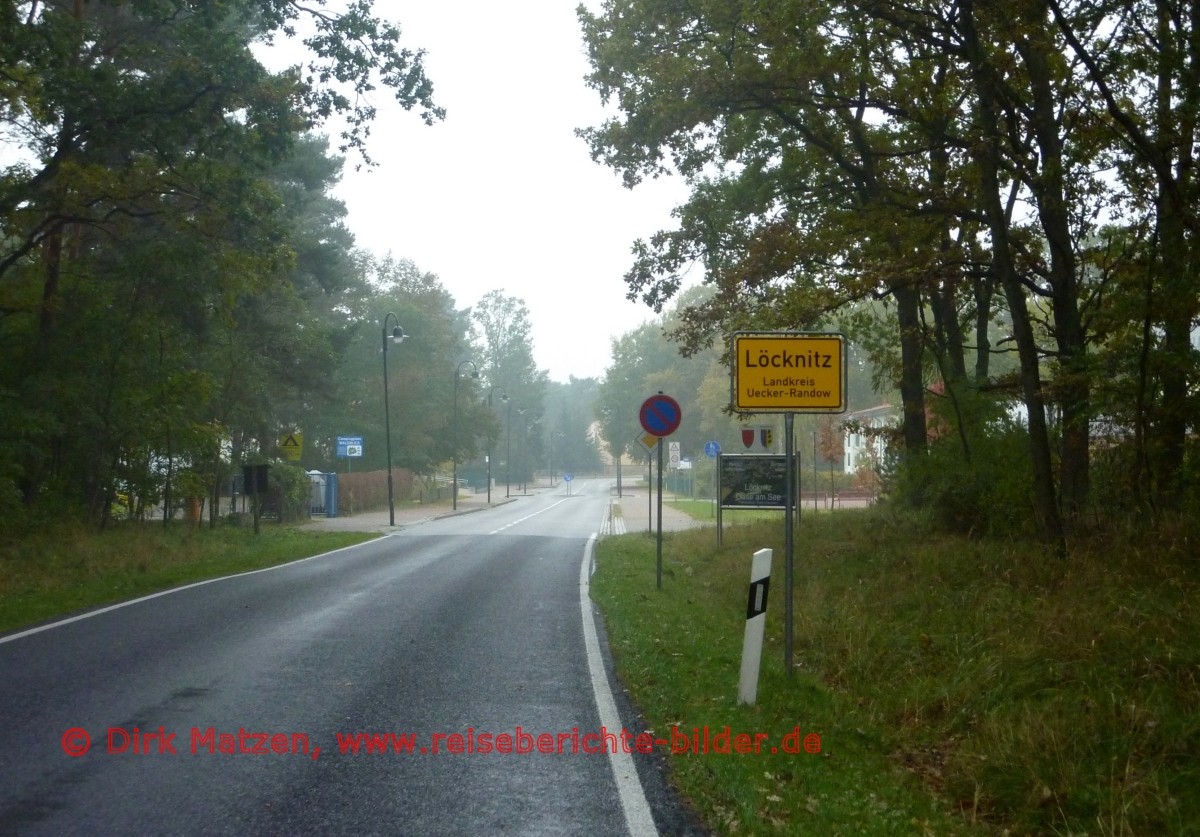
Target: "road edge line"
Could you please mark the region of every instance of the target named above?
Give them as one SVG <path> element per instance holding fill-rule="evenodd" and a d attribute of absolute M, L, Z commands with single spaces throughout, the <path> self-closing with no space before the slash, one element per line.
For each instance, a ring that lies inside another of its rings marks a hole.
<path fill-rule="evenodd" d="M 594 560 L 594 550 L 598 537 L 594 534 L 589 537 L 580 568 L 579 588 L 581 613 L 588 664 L 596 707 L 601 725 L 610 730 L 620 729 L 622 724 L 608 680 L 600 650 L 590 598 L 590 570 Z M 610 766 L 617 787 L 628 832 L 635 837 L 658 835 L 646 796 L 631 755 L 625 752 L 613 752 L 608 753 Z"/>
<path fill-rule="evenodd" d="M 342 551 L 356 548 L 390 536 L 385 534 L 360 543 L 270 566 L 202 580 L 148 594 L 134 599 L 116 603 L 12 634 L 0 637 L 0 645 L 9 642 L 106 613 L 118 609 L 198 587 L 222 581 L 271 571 L 335 554 Z"/>

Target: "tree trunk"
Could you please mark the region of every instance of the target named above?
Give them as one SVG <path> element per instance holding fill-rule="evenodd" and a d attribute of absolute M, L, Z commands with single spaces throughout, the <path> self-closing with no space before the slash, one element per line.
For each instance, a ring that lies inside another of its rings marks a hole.
<path fill-rule="evenodd" d="M 1159 278 L 1163 336 L 1159 361 L 1161 402 L 1153 428 L 1157 503 L 1164 508 L 1179 507 L 1188 420 L 1188 380 L 1192 365 L 1191 324 L 1197 312 L 1197 294 L 1185 220 L 1172 197 L 1172 192 L 1191 204 L 1194 191 L 1194 158 L 1190 142 L 1178 139 L 1194 136 L 1199 104 L 1194 85 L 1180 84 L 1176 91 L 1176 76 L 1181 74 L 1177 61 L 1194 68 L 1200 57 L 1200 42 L 1193 37 L 1180 47 L 1188 53 L 1185 58 L 1165 49 L 1159 56 L 1156 119 L 1156 145 L 1165 162 L 1160 171 L 1174 172 L 1173 182 L 1160 174 L 1156 205 Z M 1167 3 L 1158 3 L 1158 36 L 1161 44 L 1179 43 L 1172 31 L 1172 17 Z"/>
<path fill-rule="evenodd" d="M 1065 538 L 1057 503 L 1050 445 L 1039 369 L 1040 357 L 1026 307 L 1026 294 L 1017 272 L 1009 236 L 1009 222 L 1002 203 L 999 173 L 1001 165 L 1001 115 L 993 80 L 986 64 L 974 19 L 974 5 L 972 0 L 964 2 L 963 27 L 964 41 L 972 61 L 972 78 L 978 98 L 979 108 L 978 121 L 984 136 L 974 150 L 980 173 L 980 198 L 991 236 L 993 267 L 1004 292 L 1012 320 L 1013 333 L 1020 360 L 1020 378 L 1024 403 L 1026 408 L 1033 482 L 1034 514 L 1041 537 L 1052 545 L 1060 556 L 1066 556 Z"/>
<path fill-rule="evenodd" d="M 975 336 L 976 348 L 974 378 L 976 387 L 981 387 L 987 383 L 990 373 L 990 359 L 991 345 L 989 331 L 991 323 L 991 311 L 992 301 L 995 291 L 995 276 L 989 276 L 976 279 L 973 285 L 975 304 Z"/>
<path fill-rule="evenodd" d="M 1017 48 L 1025 62 L 1033 103 L 1030 118 L 1039 153 L 1040 169 L 1031 185 L 1042 229 L 1048 244 L 1050 256 L 1049 280 L 1052 288 L 1052 310 L 1060 371 L 1055 380 L 1055 392 L 1061 409 L 1062 425 L 1062 444 L 1060 462 L 1060 487 L 1064 521 L 1068 527 L 1075 525 L 1088 506 L 1090 458 L 1089 431 L 1091 389 L 1087 359 L 1087 333 L 1080 314 L 1077 266 L 1067 207 L 1064 152 L 1048 55 L 1052 45 L 1046 43 L 1043 35 L 1035 33 L 1031 38 L 1018 40 Z"/>
<path fill-rule="evenodd" d="M 900 285 L 893 288 L 893 295 L 896 299 L 900 334 L 901 358 L 901 371 L 900 390 L 903 407 L 903 434 L 905 453 L 910 458 L 924 453 L 927 443 L 927 435 L 922 367 L 923 341 L 920 319 L 920 295 L 914 288 Z"/>

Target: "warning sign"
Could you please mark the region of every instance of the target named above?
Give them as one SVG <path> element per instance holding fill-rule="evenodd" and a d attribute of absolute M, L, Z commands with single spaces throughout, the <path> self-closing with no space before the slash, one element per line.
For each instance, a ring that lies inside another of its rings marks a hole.
<path fill-rule="evenodd" d="M 282 451 L 285 458 L 289 461 L 298 461 L 301 459 L 303 446 L 303 438 L 302 434 L 297 432 L 281 435 L 279 442 L 279 446 Z"/>

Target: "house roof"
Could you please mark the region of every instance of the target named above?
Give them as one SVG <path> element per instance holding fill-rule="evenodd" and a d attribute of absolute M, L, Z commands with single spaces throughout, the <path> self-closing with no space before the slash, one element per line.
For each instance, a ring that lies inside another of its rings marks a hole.
<path fill-rule="evenodd" d="M 898 414 L 898 409 L 892 405 L 888 404 L 883 404 L 874 407 L 852 412 L 847 415 L 847 420 L 865 420 L 881 418 L 887 418 Z"/>

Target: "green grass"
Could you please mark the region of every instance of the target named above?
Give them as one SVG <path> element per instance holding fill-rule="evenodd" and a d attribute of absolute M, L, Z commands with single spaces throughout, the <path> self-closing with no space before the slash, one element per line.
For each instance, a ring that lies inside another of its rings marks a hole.
<path fill-rule="evenodd" d="M 782 510 L 774 509 L 727 509 L 722 510 L 722 521 L 725 526 L 761 521 L 782 521 Z M 685 512 L 698 520 L 716 523 L 716 510 L 713 499 L 667 499 L 668 504 Z M 801 506 L 800 513 L 801 522 L 814 514 L 823 515 L 848 511 L 861 511 L 856 508 L 838 508 L 831 510 L 823 506 L 815 509 L 810 504 Z"/>
<path fill-rule="evenodd" d="M 102 533 L 69 526 L 25 534 L 20 538 L 0 543 L 0 631 L 6 631 L 85 609 L 124 600 L 195 581 L 279 564 L 368 540 L 374 535 L 350 532 L 325 532 L 289 526 L 264 525 L 258 537 L 250 528 L 224 527 L 215 530 L 178 524 L 165 529 L 159 524 L 120 524 Z"/>
<path fill-rule="evenodd" d="M 773 742 L 798 725 L 821 736 L 821 754 L 674 755 L 670 757 L 676 783 L 715 832 L 725 834 L 1150 834 L 1196 834 L 1200 817 L 1200 573 L 1193 551 L 1081 544 L 1069 562 L 1056 561 L 1031 544 L 970 541 L 919 531 L 877 509 L 806 518 L 796 535 L 794 671 L 788 679 L 783 664 L 784 557 L 781 520 L 731 527 L 718 550 L 712 528 L 664 536 L 664 586 L 655 590 L 655 538 L 637 533 L 602 540 L 592 594 L 603 609 L 619 674 L 656 732 L 701 727 L 771 735 Z M 750 556 L 763 546 L 775 549 L 767 632 L 756 707 L 736 705 Z"/>
<path fill-rule="evenodd" d="M 782 510 L 760 509 L 722 509 L 722 520 L 723 526 L 738 525 L 761 521 L 782 521 Z M 712 523 L 716 523 L 716 508 L 713 500 L 670 499 L 667 503 L 673 507 L 685 512 L 695 519 Z"/>

